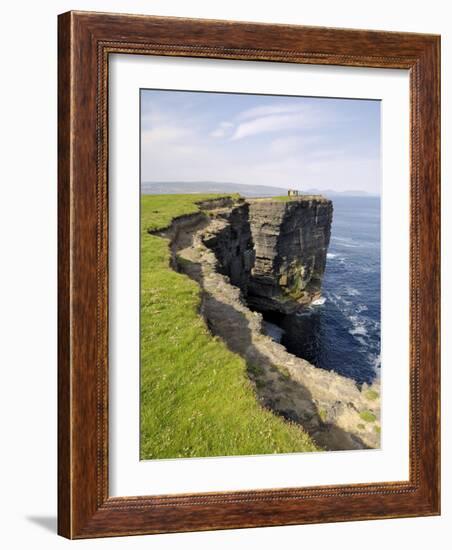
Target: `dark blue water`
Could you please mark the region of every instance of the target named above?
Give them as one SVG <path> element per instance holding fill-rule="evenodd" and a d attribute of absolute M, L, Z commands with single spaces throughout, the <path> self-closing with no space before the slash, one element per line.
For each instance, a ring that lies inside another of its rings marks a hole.
<path fill-rule="evenodd" d="M 380 198 L 341 197 L 333 199 L 334 212 L 331 237 L 321 295 L 326 299 L 323 305 L 311 306 L 305 313 L 270 319 L 284 330 L 281 342 L 290 352 L 305 359 L 321 368 L 332 370 L 355 380 L 359 383 L 371 382 L 379 375 L 380 357 Z"/>

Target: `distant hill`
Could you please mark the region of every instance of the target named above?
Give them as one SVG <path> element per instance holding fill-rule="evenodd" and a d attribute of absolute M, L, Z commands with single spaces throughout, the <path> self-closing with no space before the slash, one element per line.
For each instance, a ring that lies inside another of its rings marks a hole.
<path fill-rule="evenodd" d="M 327 196 L 342 196 L 365 197 L 375 197 L 378 195 L 371 194 L 364 191 L 358 190 L 335 191 L 331 189 L 323 190 L 315 189 L 311 188 L 304 191 L 309 194 L 321 194 Z"/>
<path fill-rule="evenodd" d="M 238 193 L 246 197 L 266 197 L 278 195 L 286 195 L 288 188 L 284 187 L 240 184 L 229 182 L 201 181 L 199 182 L 182 182 L 173 181 L 169 182 L 143 182 L 141 190 L 142 194 L 182 194 L 205 193 Z M 371 195 L 363 191 L 353 190 L 341 192 L 337 192 L 332 190 L 304 189 L 299 192 L 309 194 L 321 194 L 328 197 L 341 196 L 357 196 L 370 197 Z"/>
<path fill-rule="evenodd" d="M 227 182 L 216 182 L 204 181 L 202 182 L 143 182 L 141 192 L 144 194 L 181 194 L 204 193 L 239 193 L 243 196 L 252 197 L 258 197 L 280 195 L 285 195 L 287 192 L 287 188 L 271 187 L 260 185 L 250 185 Z"/>

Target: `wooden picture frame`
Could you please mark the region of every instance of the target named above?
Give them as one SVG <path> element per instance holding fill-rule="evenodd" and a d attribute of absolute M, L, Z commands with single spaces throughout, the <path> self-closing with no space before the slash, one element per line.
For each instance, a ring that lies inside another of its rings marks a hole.
<path fill-rule="evenodd" d="M 77 538 L 297 524 L 432 515 L 440 514 L 440 438 L 439 409 L 440 221 L 440 37 L 432 35 L 323 28 L 81 12 L 69 12 L 59 16 L 58 109 L 58 208 L 59 212 L 58 275 L 59 308 L 58 323 L 58 532 L 65 537 Z M 109 497 L 108 488 L 108 64 L 110 53 L 198 57 L 402 69 L 409 69 L 411 118 L 410 249 L 410 481 L 348 485 L 138 497 Z"/>

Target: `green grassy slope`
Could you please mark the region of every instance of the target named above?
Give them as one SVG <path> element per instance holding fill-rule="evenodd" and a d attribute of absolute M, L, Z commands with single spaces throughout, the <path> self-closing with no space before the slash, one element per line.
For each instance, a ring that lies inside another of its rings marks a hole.
<path fill-rule="evenodd" d="M 260 406 L 246 372 L 246 364 L 242 358 L 228 350 L 223 342 L 210 334 L 202 318 L 197 312 L 200 298 L 198 285 L 183 274 L 176 273 L 169 266 L 168 240 L 148 234 L 148 230 L 168 227 L 173 217 L 198 211 L 196 202 L 219 195 L 142 195 L 141 234 L 141 459 L 280 453 L 318 450 L 310 438 L 300 427 L 289 423 Z"/>

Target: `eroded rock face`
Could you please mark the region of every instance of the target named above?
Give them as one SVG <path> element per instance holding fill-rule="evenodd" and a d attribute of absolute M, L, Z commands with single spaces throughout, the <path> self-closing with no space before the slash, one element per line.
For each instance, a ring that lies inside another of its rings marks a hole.
<path fill-rule="evenodd" d="M 326 262 L 326 255 L 330 237 L 333 207 L 331 201 L 319 196 L 300 196 L 287 201 L 260 199 L 244 201 L 234 207 L 217 210 L 217 219 L 225 221 L 221 228 L 217 227 L 215 233 L 205 235 L 205 244 L 214 251 L 218 261 L 218 268 L 221 273 L 229 277 L 231 283 L 240 288 L 251 307 L 260 311 L 276 311 L 284 313 L 291 313 L 320 297 L 322 279 Z"/>
<path fill-rule="evenodd" d="M 305 360 L 290 354 L 284 347 L 271 339 L 263 327 L 263 318 L 261 314 L 248 308 L 244 300 L 244 292 L 231 280 L 232 267 L 238 266 L 247 273 L 244 259 L 241 263 L 233 259 L 240 256 L 240 250 L 251 251 L 251 229 L 247 230 L 243 221 L 248 219 L 249 212 L 243 204 L 232 209 L 221 208 L 210 212 L 208 218 L 196 214 L 172 222 L 176 227 L 169 230 L 165 236 L 171 239 L 171 247 L 173 262 L 180 270 L 199 283 L 202 290 L 201 312 L 211 332 L 222 339 L 231 351 L 238 354 L 245 359 L 251 381 L 255 386 L 257 397 L 264 407 L 289 420 L 302 426 L 319 446 L 327 450 L 342 450 L 376 448 L 380 447 L 380 388 L 378 379 L 371 387 L 363 385 L 360 389 L 355 382 L 338 374 L 315 367 Z M 238 233 L 236 224 L 241 224 L 243 231 Z"/>
<path fill-rule="evenodd" d="M 217 222 L 214 230 L 207 232 L 204 238 L 204 244 L 214 251 L 218 262 L 218 271 L 224 275 L 228 276 L 232 284 L 240 288 L 245 296 L 247 295 L 251 271 L 255 262 L 255 254 L 249 219 L 249 203 L 243 202 L 230 209 L 225 208 L 216 212 Z"/>
<path fill-rule="evenodd" d="M 250 275 L 248 290 L 248 301 L 251 306 L 262 311 L 270 310 L 290 313 L 320 297 L 322 279 L 326 263 L 326 254 L 330 239 L 333 209 L 332 202 L 320 196 L 302 196 L 286 202 L 273 200 L 259 200 L 249 201 L 249 220 L 256 259 Z"/>

